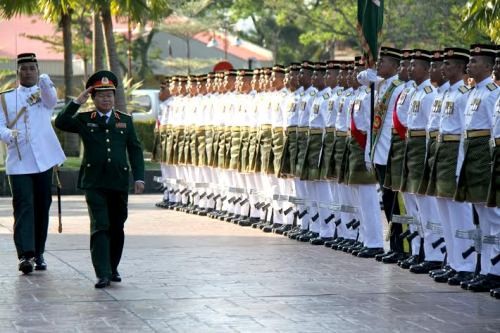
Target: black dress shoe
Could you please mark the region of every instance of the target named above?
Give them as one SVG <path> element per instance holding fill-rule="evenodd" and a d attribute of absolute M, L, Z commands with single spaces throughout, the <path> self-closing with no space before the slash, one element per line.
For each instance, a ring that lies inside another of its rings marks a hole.
<path fill-rule="evenodd" d="M 450 278 L 454 277 L 457 273 L 456 271 L 450 268 L 451 269 L 446 270 L 440 274 L 436 274 L 438 273 L 431 275 L 431 276 L 435 282 L 442 283 L 447 283 Z"/>
<path fill-rule="evenodd" d="M 281 227 L 273 229 L 273 233 L 277 234 L 281 234 L 281 235 L 288 231 L 292 229 L 292 225 L 288 224 L 285 224 L 281 226 Z"/>
<path fill-rule="evenodd" d="M 40 256 L 36 256 L 35 259 L 34 264 L 35 262 L 35 270 L 45 270 L 47 269 L 47 265 L 44 259 L 43 255 L 38 255 Z"/>
<path fill-rule="evenodd" d="M 485 275 L 480 275 L 482 274 L 474 276 L 472 276 L 474 277 L 468 280 L 465 280 L 461 282 L 460 283 L 460 287 L 463 289 L 467 290 L 469 285 L 469 284 L 478 282 L 479 281 L 485 278 Z"/>
<path fill-rule="evenodd" d="M 450 285 L 460 285 L 463 283 L 470 281 L 475 278 L 474 277 L 474 273 L 473 272 L 459 271 L 449 278 L 448 277 L 447 283 Z"/>
<path fill-rule="evenodd" d="M 427 274 L 430 270 L 435 269 L 436 269 L 442 266 L 442 262 L 440 261 L 424 261 L 420 263 L 415 265 L 410 266 L 409 271 L 416 274 Z"/>
<path fill-rule="evenodd" d="M 342 237 L 338 237 L 334 239 L 333 239 L 330 241 L 325 241 L 324 246 L 330 248 L 335 244 L 341 241 L 343 241 L 343 238 Z"/>
<path fill-rule="evenodd" d="M 382 261 L 382 258 L 388 256 L 392 255 L 394 252 L 395 251 L 391 250 L 390 251 L 382 253 L 383 254 L 379 254 L 374 257 L 376 261 Z"/>
<path fill-rule="evenodd" d="M 484 277 L 486 278 L 468 284 L 468 290 L 476 292 L 489 292 L 491 289 L 500 288 L 500 276 L 496 275 L 489 274 Z"/>
<path fill-rule="evenodd" d="M 116 273 L 112 273 L 110 280 L 113 282 L 121 282 L 122 280 L 122 279 L 119 273 L 117 271 Z"/>
<path fill-rule="evenodd" d="M 409 269 L 412 265 L 415 265 L 419 263 L 419 256 L 417 255 L 413 255 L 411 256 L 405 260 L 398 262 L 398 264 L 401 268 L 405 269 Z"/>
<path fill-rule="evenodd" d="M 495 298 L 500 299 L 500 288 L 497 288 L 490 290 L 490 295 Z"/>
<path fill-rule="evenodd" d="M 436 275 L 440 275 L 445 273 L 453 269 L 450 267 L 452 266 L 446 265 L 444 267 L 436 269 L 429 271 L 429 276 L 433 278 Z"/>
<path fill-rule="evenodd" d="M 19 261 L 18 267 L 19 271 L 22 271 L 24 275 L 25 274 L 28 274 L 32 272 L 33 270 L 33 258 L 31 258 L 21 257 Z"/>
<path fill-rule="evenodd" d="M 319 237 L 319 233 L 314 232 L 310 231 L 309 232 L 305 234 L 298 237 L 297 240 L 303 242 L 308 242 L 312 239 Z"/>
<path fill-rule="evenodd" d="M 379 254 L 384 253 L 384 249 L 382 248 L 365 248 L 364 250 L 360 251 L 357 255 L 357 257 L 364 258 L 374 258 L 375 255 Z"/>
<path fill-rule="evenodd" d="M 271 233 L 273 230 L 274 229 L 282 227 L 282 224 L 274 223 L 272 225 L 268 225 L 263 228 L 262 229 L 263 232 L 267 233 Z"/>
<path fill-rule="evenodd" d="M 325 242 L 333 240 L 333 238 L 331 237 L 316 237 L 318 238 L 314 238 L 309 241 L 311 245 L 324 245 Z"/>
<path fill-rule="evenodd" d="M 355 240 L 353 239 L 345 239 L 341 241 L 334 244 L 333 244 L 331 248 L 334 250 L 342 251 L 344 246 L 346 246 L 354 244 Z"/>
<path fill-rule="evenodd" d="M 98 278 L 97 282 L 95 284 L 95 288 L 105 288 L 105 287 L 110 285 L 110 280 L 107 278 Z"/>
<path fill-rule="evenodd" d="M 393 252 L 392 254 L 384 257 L 383 256 L 381 261 L 386 264 L 395 264 L 399 262 L 400 260 L 404 260 L 408 258 L 408 256 L 406 253 L 402 252 Z"/>
<path fill-rule="evenodd" d="M 369 248 L 362 246 L 364 245 L 358 245 L 358 246 L 354 248 L 349 250 L 348 252 L 349 252 L 354 256 L 356 256 L 361 252 L 368 249 Z"/>

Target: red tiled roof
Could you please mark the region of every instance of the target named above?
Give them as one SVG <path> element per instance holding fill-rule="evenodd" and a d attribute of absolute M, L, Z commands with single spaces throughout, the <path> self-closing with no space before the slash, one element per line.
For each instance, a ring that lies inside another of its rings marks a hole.
<path fill-rule="evenodd" d="M 63 60 L 63 54 L 52 49 L 49 44 L 36 40 L 30 39 L 24 35 L 51 36 L 61 36 L 61 33 L 56 32 L 56 28 L 54 24 L 44 21 L 40 16 L 18 16 L 8 20 L 0 20 L 0 57 L 12 59 L 16 58 L 17 54 L 25 52 L 34 52 L 39 60 Z"/>

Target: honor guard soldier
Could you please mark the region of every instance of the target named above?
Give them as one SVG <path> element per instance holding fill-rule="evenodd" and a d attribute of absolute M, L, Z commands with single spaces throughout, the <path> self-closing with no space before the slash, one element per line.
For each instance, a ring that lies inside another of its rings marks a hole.
<path fill-rule="evenodd" d="M 399 80 L 397 75 L 399 64 L 401 57 L 401 51 L 394 48 L 381 46 L 375 72 L 372 68 L 362 72 L 358 77 L 359 82 L 363 85 L 369 86 L 370 82 L 374 82 L 377 95 L 373 119 L 371 139 L 368 144 L 372 145 L 370 153 L 379 184 L 382 190 L 382 199 L 385 215 L 388 222 L 392 221 L 393 208 L 396 207 L 396 194 L 391 188 L 384 187 L 386 171 L 389 155 L 389 149 L 391 145 L 391 128 L 393 113 L 397 99 L 403 89 L 403 82 Z M 401 240 L 397 237 L 401 232 L 400 226 L 395 224 L 390 224 L 389 232 L 390 234 L 390 251 L 386 253 L 391 259 L 400 258 L 403 252 Z M 381 254 L 375 257 L 379 260 L 385 255 Z"/>
<path fill-rule="evenodd" d="M 498 224 L 500 220 L 500 209 L 496 207 L 486 207 L 488 189 L 491 179 L 491 155 L 484 153 L 490 150 L 491 131 L 493 127 L 493 118 L 496 100 L 500 94 L 500 90 L 491 77 L 493 69 L 495 56 L 495 45 L 473 44 L 470 49 L 470 60 L 467 66 L 467 72 L 476 83 L 475 87 L 471 92 L 465 109 L 464 152 L 464 158 L 460 170 L 457 188 L 454 199 L 458 201 L 466 201 L 472 203 L 477 215 L 482 236 L 491 236 L 493 231 L 498 232 Z M 500 265 L 492 265 L 491 259 L 492 245 L 483 242 L 481 249 L 481 269 L 480 274 L 471 280 L 462 282 L 461 287 L 469 290 L 483 292 L 500 286 Z"/>
<path fill-rule="evenodd" d="M 91 222 L 91 235 L 90 244 L 92 261 L 97 278 L 95 288 L 103 288 L 109 285 L 110 281 L 120 282 L 121 278 L 118 269 L 124 245 L 124 224 L 127 218 L 127 210 L 130 168 L 133 176 L 135 193 L 142 193 L 144 189 L 144 160 L 141 145 L 137 138 L 131 116 L 114 109 L 115 93 L 118 81 L 115 75 L 108 71 L 98 71 L 89 78 L 86 84 L 86 89 L 73 101 L 69 102 L 55 120 L 55 126 L 61 130 L 80 134 L 84 147 L 83 157 L 77 186 L 84 191 Z M 82 104 L 86 102 L 90 95 L 96 108 L 88 112 L 77 112 Z"/>
<path fill-rule="evenodd" d="M 442 70 L 444 77 L 449 83 L 449 88 L 445 91 L 441 107 L 441 114 L 438 125 L 439 132 L 435 151 L 432 157 L 434 161 L 430 171 L 429 183 L 426 194 L 436 196 L 439 215 L 446 247 L 447 259 L 447 265 L 442 269 L 431 271 L 431 276 L 437 282 L 446 282 L 451 285 L 459 285 L 462 281 L 471 279 L 476 266 L 475 256 L 470 255 L 465 258 L 461 255 L 471 246 L 471 241 L 454 237 L 457 230 L 473 230 L 472 215 L 472 207 L 470 203 L 452 201 L 456 189 L 457 169 L 460 154 L 459 149 L 464 127 L 464 121 L 465 109 L 470 90 L 463 81 L 466 65 L 469 60 L 469 50 L 459 48 L 445 48 Z"/>
<path fill-rule="evenodd" d="M 51 191 L 53 167 L 64 162 L 65 156 L 51 124 L 51 117 L 57 101 L 56 88 L 47 74 L 40 74 L 35 53 L 22 53 L 17 56 L 17 76 L 19 80 L 19 86 L 12 90 L 7 91 L 0 94 L 0 140 L 7 144 L 6 173 L 8 175 L 13 199 L 14 221 L 14 241 L 19 261 L 18 269 L 25 274 L 32 272 L 33 268 L 44 271 L 47 267 L 44 257 L 45 246 L 49 221 L 49 211 L 52 200 Z"/>

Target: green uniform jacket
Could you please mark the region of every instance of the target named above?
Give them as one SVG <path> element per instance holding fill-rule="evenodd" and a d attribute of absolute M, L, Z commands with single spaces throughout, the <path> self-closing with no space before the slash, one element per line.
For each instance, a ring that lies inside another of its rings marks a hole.
<path fill-rule="evenodd" d="M 78 133 L 82 139 L 84 147 L 84 152 L 79 174 L 78 185 L 79 189 L 105 189 L 129 192 L 129 171 L 131 168 L 134 181 L 144 180 L 144 161 L 142 147 L 136 135 L 131 116 L 121 112 L 113 110 L 107 123 L 100 119 L 99 113 L 95 111 L 77 113 L 80 105 L 70 101 L 58 115 L 55 121 L 55 126 L 61 130 L 69 132 Z M 127 161 L 127 152 L 130 163 L 130 167 Z"/>

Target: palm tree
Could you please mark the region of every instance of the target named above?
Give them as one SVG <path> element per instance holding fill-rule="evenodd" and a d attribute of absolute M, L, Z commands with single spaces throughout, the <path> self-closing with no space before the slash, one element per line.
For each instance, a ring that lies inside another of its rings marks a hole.
<path fill-rule="evenodd" d="M 500 43 L 500 1 L 496 0 L 476 0 L 474 1 L 469 1 L 466 7 L 463 11 L 462 16 L 463 20 L 462 29 L 469 33 L 473 33 L 479 30 L 482 31 L 488 35 L 492 42 L 497 44 Z"/>

